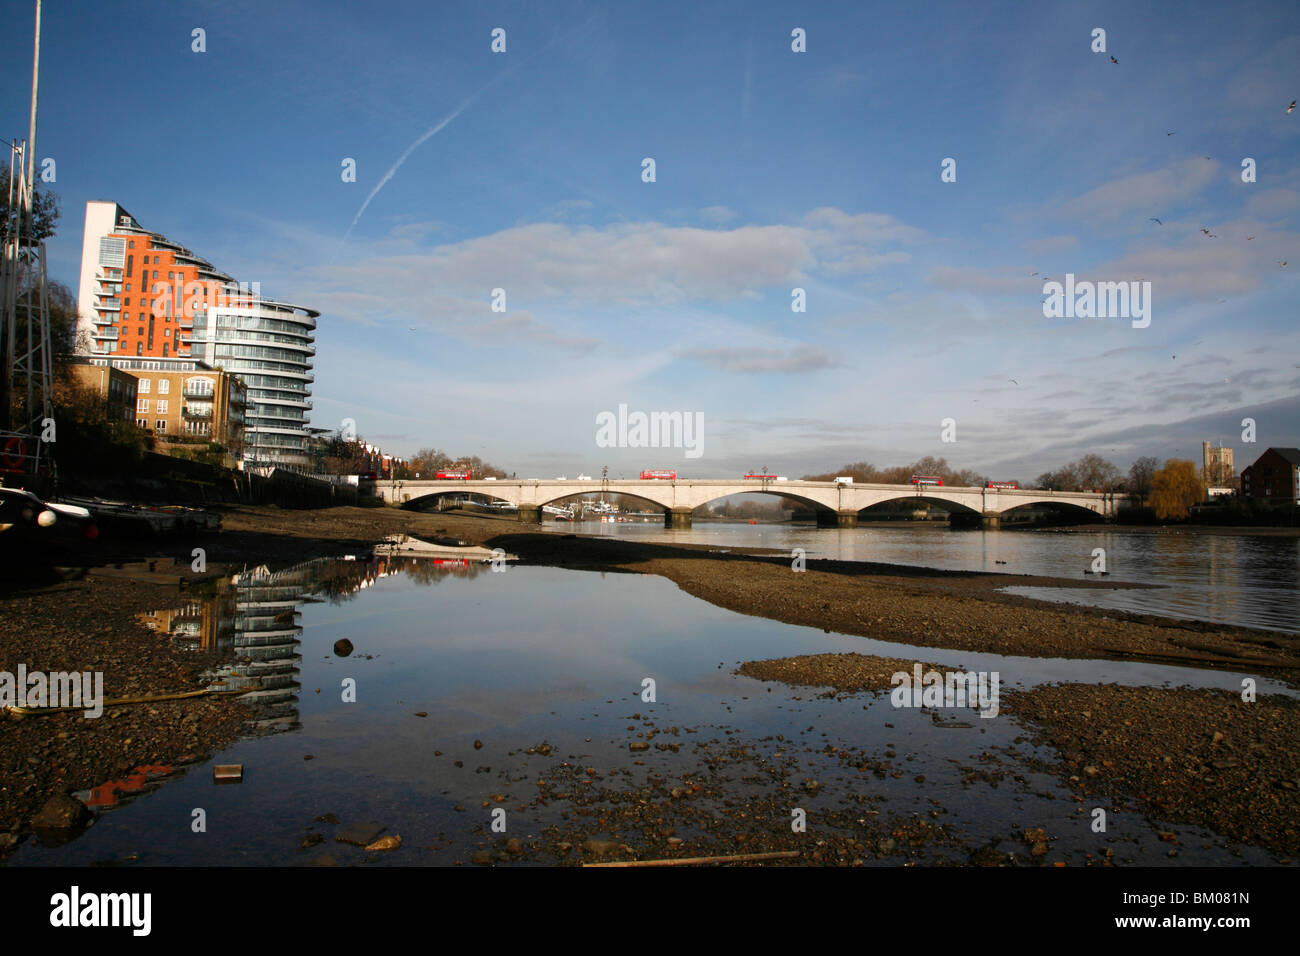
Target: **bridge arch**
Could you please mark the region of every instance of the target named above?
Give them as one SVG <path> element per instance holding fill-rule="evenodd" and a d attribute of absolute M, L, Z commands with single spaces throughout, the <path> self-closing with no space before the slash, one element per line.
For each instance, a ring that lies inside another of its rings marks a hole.
<path fill-rule="evenodd" d="M 1090 503 L 1086 505 L 1073 501 L 1057 497 L 1048 496 L 1027 500 L 1017 500 L 1015 505 L 1004 509 L 1000 514 L 1004 517 L 1012 516 L 1023 508 L 1046 506 L 1065 515 L 1076 516 L 1089 516 L 1099 521 L 1104 520 L 1103 505 L 1096 503 Z"/>
<path fill-rule="evenodd" d="M 936 505 L 941 505 L 951 512 L 957 513 L 978 515 L 982 514 L 981 510 L 973 507 L 968 503 L 937 492 L 922 494 L 910 494 L 904 493 L 883 497 L 857 510 L 859 515 L 863 514 L 881 506 L 903 502 L 912 502 Z"/>
<path fill-rule="evenodd" d="M 807 508 L 817 513 L 835 513 L 835 509 L 815 498 L 788 491 L 770 488 L 746 489 L 742 491 L 734 491 L 714 496 L 702 502 L 696 507 L 706 507 L 723 500 L 743 494 L 750 495 L 761 495 L 779 498 Z"/>
<path fill-rule="evenodd" d="M 400 497 L 395 503 L 400 507 L 406 510 L 420 511 L 425 509 L 421 505 L 426 504 L 450 497 L 468 497 L 474 499 L 485 499 L 489 501 L 499 501 L 514 504 L 510 498 L 490 494 L 477 489 L 466 489 L 462 490 L 451 488 L 431 491 L 397 492 Z"/>

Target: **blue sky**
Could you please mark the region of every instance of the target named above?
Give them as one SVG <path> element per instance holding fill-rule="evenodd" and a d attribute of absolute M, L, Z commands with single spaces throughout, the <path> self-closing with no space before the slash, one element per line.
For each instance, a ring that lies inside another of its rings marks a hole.
<path fill-rule="evenodd" d="M 667 467 L 702 478 L 762 467 L 793 476 L 863 459 L 885 466 L 933 455 L 1001 477 L 1027 478 L 1093 450 L 1125 467 L 1138 455 L 1198 457 L 1203 437 L 1235 446 L 1239 468 L 1269 445 L 1299 445 L 1300 108 L 1300 7 L 1293 3 L 1173 4 L 553 3 L 51 3 L 46 4 L 38 156 L 55 158 L 63 218 L 49 250 L 52 276 L 75 288 L 85 201 L 115 198 L 141 221 L 264 291 L 320 310 L 313 425 L 330 428 L 351 417 L 363 436 L 401 454 L 429 445 L 482 457 L 529 478 Z M 1151 321 L 1044 318 L 1042 275 L 1152 283 Z M 597 448 L 596 415 L 616 408 L 703 413 L 705 450 Z M 0 109 L 6 138 L 27 133 L 31 11 L 7 4 Z M 453 116 L 408 155 L 349 229 L 370 194 L 413 143 Z M 1256 418 L 1259 444 L 1242 445 L 1240 420 Z M 807 312 L 791 312 L 793 288 L 806 290 Z M 206 30 L 206 53 L 191 52 L 193 28 Z M 941 182 L 941 161 L 956 159 L 956 182 Z M 490 52 L 495 27 L 506 30 L 506 53 Z M 793 28 L 805 29 L 807 53 L 791 51 Z M 1106 29 L 1106 54 L 1091 52 L 1095 27 Z M 642 158 L 655 158 L 656 182 L 642 182 Z M 1256 161 L 1257 181 L 1241 181 L 1242 158 Z M 356 160 L 357 182 L 341 181 L 343 159 Z M 941 441 L 942 419 L 956 420 L 956 442 Z M 494 288 L 506 290 L 506 312 L 490 310 Z"/>

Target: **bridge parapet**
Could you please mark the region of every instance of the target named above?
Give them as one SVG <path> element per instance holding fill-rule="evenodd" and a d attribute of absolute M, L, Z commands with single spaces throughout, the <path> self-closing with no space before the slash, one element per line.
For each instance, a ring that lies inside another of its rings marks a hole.
<path fill-rule="evenodd" d="M 1031 504 L 1071 505 L 1110 518 L 1117 510 L 1116 494 L 1099 492 L 1062 492 L 1038 489 L 995 489 L 976 487 L 895 485 L 868 483 L 851 485 L 832 482 L 822 482 L 726 479 L 680 479 L 673 481 L 648 481 L 621 479 L 578 481 L 504 479 L 494 481 L 402 480 L 365 483 L 360 490 L 367 491 L 366 483 L 389 504 L 402 504 L 432 496 L 467 493 L 505 501 L 521 509 L 521 516 L 566 497 L 602 492 L 641 498 L 668 512 L 686 513 L 724 497 L 744 493 L 766 493 L 797 501 L 824 516 L 822 520 L 842 527 L 855 525 L 857 513 L 876 504 L 914 498 L 947 503 L 981 516 L 998 516 L 1014 508 Z"/>

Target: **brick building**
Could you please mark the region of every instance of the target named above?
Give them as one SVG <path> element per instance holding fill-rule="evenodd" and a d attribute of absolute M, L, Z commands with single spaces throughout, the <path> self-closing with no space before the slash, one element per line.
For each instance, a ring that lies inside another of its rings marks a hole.
<path fill-rule="evenodd" d="M 75 384 L 91 391 L 105 401 L 112 418 L 129 422 L 136 421 L 137 393 L 137 382 L 134 376 L 123 370 L 106 366 L 91 365 L 85 358 L 72 362 L 70 368 Z"/>
<path fill-rule="evenodd" d="M 146 362 L 152 371 L 189 372 L 194 362 L 237 375 L 248 388 L 244 439 L 246 460 L 250 463 L 302 469 L 309 464 L 307 446 L 317 311 L 262 297 L 259 284 L 243 285 L 179 244 L 144 228 L 116 202 L 87 202 L 78 303 L 78 349 L 119 369 Z M 148 410 L 136 415 L 154 427 L 162 420 L 170 435 L 198 428 L 202 420 L 172 418 L 173 398 L 164 398 L 168 412 L 157 412 L 158 392 L 151 391 Z"/>
<path fill-rule="evenodd" d="M 172 370 L 141 368 L 133 372 L 137 380 L 136 423 L 153 431 L 156 438 L 165 442 L 185 439 L 214 442 L 226 447 L 235 461 L 242 460 L 245 449 L 245 412 L 248 402 L 246 386 L 235 374 L 193 362 L 188 370 Z"/>
<path fill-rule="evenodd" d="M 1241 476 L 1241 495 L 1246 498 L 1263 499 L 1279 503 L 1295 503 L 1300 500 L 1300 448 L 1269 448 L 1254 463 L 1243 470 Z"/>

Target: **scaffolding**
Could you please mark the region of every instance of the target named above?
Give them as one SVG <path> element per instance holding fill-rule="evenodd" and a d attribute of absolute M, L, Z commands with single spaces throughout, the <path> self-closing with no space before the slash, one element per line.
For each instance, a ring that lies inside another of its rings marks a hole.
<path fill-rule="evenodd" d="M 0 237 L 3 241 L 3 258 L 0 262 L 0 477 L 49 475 L 53 472 L 49 447 L 54 442 L 53 393 L 53 369 L 45 249 L 37 229 L 34 181 L 36 119 L 37 115 L 41 3 L 36 3 L 30 126 L 28 140 L 12 142 L 4 219 L 0 224 Z"/>

